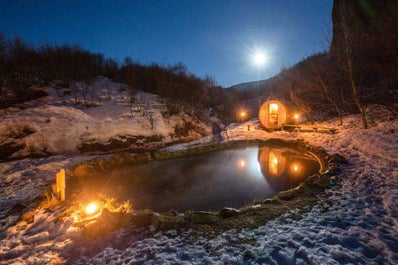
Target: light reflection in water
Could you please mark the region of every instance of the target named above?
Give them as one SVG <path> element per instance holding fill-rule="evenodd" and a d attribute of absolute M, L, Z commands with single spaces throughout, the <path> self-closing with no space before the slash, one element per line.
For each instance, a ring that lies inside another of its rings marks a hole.
<path fill-rule="evenodd" d="M 69 183 L 69 198 L 82 199 L 82 195 L 91 197 L 93 194 L 100 193 L 116 198 L 121 201 L 130 200 L 135 209 L 149 208 L 159 212 L 175 209 L 182 211 L 190 209 L 197 210 L 214 210 L 226 207 L 240 207 L 258 198 L 271 198 L 279 192 L 296 186 L 308 176 L 319 171 L 318 163 L 299 151 L 288 147 L 251 146 L 240 148 L 220 151 L 200 156 L 142 163 L 123 168 L 119 168 L 100 174 L 94 179 L 88 179 Z"/>
<path fill-rule="evenodd" d="M 292 164 L 291 168 L 293 172 L 294 173 L 299 173 L 300 171 L 300 166 L 298 162 L 296 162 Z"/>
<path fill-rule="evenodd" d="M 240 159 L 238 162 L 238 166 L 240 169 L 244 169 L 246 165 L 246 161 L 244 159 Z"/>
<path fill-rule="evenodd" d="M 318 172 L 319 170 L 319 165 L 313 157 L 305 154 L 294 149 L 285 147 L 273 148 L 266 146 L 260 148 L 258 157 L 263 174 L 269 184 L 276 190 L 286 190 L 295 187 L 305 180 L 308 176 Z"/>

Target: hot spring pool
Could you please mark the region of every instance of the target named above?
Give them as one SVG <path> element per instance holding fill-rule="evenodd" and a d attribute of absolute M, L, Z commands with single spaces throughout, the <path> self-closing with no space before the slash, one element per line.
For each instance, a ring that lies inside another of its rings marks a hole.
<path fill-rule="evenodd" d="M 320 166 L 314 157 L 300 150 L 287 146 L 252 145 L 244 147 L 219 151 L 198 156 L 137 163 L 128 167 L 116 168 L 108 172 L 99 174 L 95 178 L 73 179 L 67 181 L 67 201 L 95 198 L 100 194 L 115 198 L 120 201 L 130 201 L 134 209 L 149 209 L 159 212 L 163 212 L 174 209 L 179 211 L 192 210 L 219 210 L 225 207 L 241 207 L 257 199 L 271 198 L 279 192 L 296 187 L 309 176 L 319 172 Z"/>

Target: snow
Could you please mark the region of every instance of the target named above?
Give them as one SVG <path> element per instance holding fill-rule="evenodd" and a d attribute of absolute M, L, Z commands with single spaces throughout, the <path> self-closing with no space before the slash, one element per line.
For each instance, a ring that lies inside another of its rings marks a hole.
<path fill-rule="evenodd" d="M 30 124 L 36 131 L 23 139 L 27 144 L 36 148 L 46 147 L 56 155 L 45 158 L 28 158 L 0 163 L 0 264 L 63 264 L 67 262 L 78 264 L 378 264 L 398 264 L 398 145 L 398 120 L 395 113 L 383 106 L 372 106 L 368 110 L 370 117 L 370 129 L 360 129 L 360 115 L 345 116 L 343 126 L 338 125 L 338 120 L 325 121 L 322 125 L 339 129 L 337 134 L 298 132 L 276 132 L 270 133 L 258 130 L 247 131 L 247 125 L 254 129 L 258 122 L 254 119 L 241 126 L 229 126 L 229 134 L 232 139 L 267 139 L 271 138 L 292 139 L 303 139 L 312 145 L 323 147 L 329 153 L 339 153 L 350 162 L 342 166 L 338 184 L 327 190 L 326 196 L 319 196 L 319 203 L 297 221 L 294 210 L 255 229 L 230 230 L 212 238 L 194 237 L 190 230 L 158 232 L 152 228 L 135 230 L 131 227 L 120 229 L 102 239 L 86 239 L 71 217 L 58 221 L 59 212 L 41 211 L 35 214 L 33 223 L 18 221 L 15 215 L 5 216 L 9 208 L 19 203 L 26 205 L 33 198 L 40 195 L 46 186 L 53 183 L 57 170 L 77 164 L 93 157 L 79 155 L 76 151 L 83 138 L 104 141 L 117 135 L 148 135 L 157 134 L 168 135 L 172 130 L 172 126 L 162 119 L 160 108 L 149 107 L 155 105 L 163 107 L 155 95 L 139 93 L 140 97 L 148 102 L 147 108 L 154 112 L 157 122 L 153 129 L 144 115 L 131 113 L 131 107 L 121 96 L 106 86 L 116 85 L 103 80 L 99 86 L 110 99 L 99 101 L 99 107 L 75 107 L 61 102 L 69 102 L 52 94 L 45 104 L 17 111 L 11 110 L 1 115 L 0 126 L 1 132 L 21 122 Z M 205 137 L 188 143 L 170 146 L 170 150 L 184 149 L 194 145 L 207 144 L 210 139 Z M 178 121 L 169 123 L 181 122 L 184 118 L 172 117 Z M 114 104 L 118 99 L 120 104 Z"/>
<path fill-rule="evenodd" d="M 10 132 L 16 131 L 17 136 L 23 127 L 28 127 L 33 133 L 13 140 L 20 144 L 25 144 L 24 148 L 12 156 L 21 157 L 34 153 L 67 154 L 78 154 L 78 147 L 87 142 L 107 143 L 113 138 L 117 139 L 121 136 L 146 136 L 161 135 L 164 143 L 172 141 L 171 135 L 176 125 L 182 125 L 186 122 L 192 122 L 209 134 L 210 130 L 205 124 L 195 121 L 185 113 L 181 112 L 177 115 L 173 115 L 166 121 L 163 117 L 162 113 L 167 111 L 166 105 L 155 95 L 139 91 L 133 96 L 134 102 L 130 103 L 130 98 L 124 84 L 115 83 L 106 78 L 100 78 L 90 86 L 90 103 L 94 106 L 88 107 L 81 104 L 75 105 L 76 98 L 83 99 L 78 91 L 76 96 L 62 94 L 62 90 L 49 87 L 44 89 L 50 94 L 47 98 L 37 100 L 35 106 L 32 101 L 25 103 L 21 110 L 10 108 L 0 113 L 1 120 L 0 127 L 0 143 L 10 142 Z M 190 138 L 198 136 L 194 135 Z"/>

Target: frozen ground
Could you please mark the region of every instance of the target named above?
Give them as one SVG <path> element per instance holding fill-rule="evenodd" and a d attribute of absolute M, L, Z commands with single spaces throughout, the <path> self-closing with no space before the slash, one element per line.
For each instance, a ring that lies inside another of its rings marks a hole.
<path fill-rule="evenodd" d="M 50 96 L 22 104 L 19 108 L 9 108 L 5 110 L 0 110 L 0 145 L 6 143 L 24 145 L 22 149 L 15 153 L 10 157 L 20 157 L 27 156 L 33 153 L 38 154 L 52 154 L 71 155 L 79 153 L 78 148 L 84 143 L 99 143 L 104 144 L 109 143 L 112 138 L 122 140 L 126 137 L 142 136 L 144 137 L 161 136 L 164 143 L 176 140 L 171 138 L 176 126 L 183 127 L 186 122 L 195 125 L 196 131 L 192 130 L 187 137 L 193 139 L 201 136 L 197 131 L 206 134 L 210 133 L 210 128 L 201 121 L 192 117 L 182 110 L 171 113 L 167 108 L 166 103 L 156 95 L 138 91 L 131 97 L 125 85 L 113 82 L 106 78 L 100 78 L 90 86 L 84 101 L 84 90 L 77 83 L 76 87 L 55 89 L 51 87 L 44 88 Z M 131 146 L 132 149 L 138 146 Z"/>
<path fill-rule="evenodd" d="M 68 218 L 63 222 L 57 222 L 58 212 L 37 212 L 32 223 L 21 222 L 15 223 L 17 216 L 11 215 L 6 218 L 6 213 L 10 206 L 25 203 L 42 192 L 43 188 L 52 182 L 56 171 L 85 160 L 90 157 L 74 155 L 72 149 L 70 155 L 60 155 L 44 158 L 17 160 L 0 164 L 0 264 L 62 264 L 66 262 L 80 264 L 340 264 L 398 264 L 398 165 L 398 120 L 396 114 L 381 106 L 373 106 L 369 110 L 371 128 L 366 130 L 360 129 L 359 116 L 355 115 L 346 117 L 343 126 L 339 126 L 335 120 L 325 122 L 325 125 L 339 128 L 339 132 L 334 135 L 317 133 L 245 131 L 238 127 L 231 128 L 230 133 L 233 139 L 246 138 L 262 138 L 304 139 L 314 146 L 322 146 L 330 153 L 340 153 L 350 162 L 343 166 L 339 184 L 326 191 L 328 196 L 319 197 L 319 204 L 298 221 L 289 214 L 278 218 L 256 229 L 245 229 L 241 231 L 228 231 L 212 239 L 194 238 L 189 231 L 159 233 L 150 229 L 131 232 L 131 227 L 121 229 L 106 237 L 99 240 L 90 240 L 82 236 L 72 217 Z M 208 141 L 203 139 L 187 144 L 177 145 L 169 148 L 178 149 Z M 90 121 L 94 114 L 85 112 L 83 116 L 85 120 Z M 5 121 L 9 122 L 16 114 L 7 114 Z M 120 109 L 116 109 L 112 112 L 120 116 Z M 32 109 L 27 109 L 31 114 L 24 116 L 35 115 Z M 42 117 L 41 111 L 36 118 Z"/>

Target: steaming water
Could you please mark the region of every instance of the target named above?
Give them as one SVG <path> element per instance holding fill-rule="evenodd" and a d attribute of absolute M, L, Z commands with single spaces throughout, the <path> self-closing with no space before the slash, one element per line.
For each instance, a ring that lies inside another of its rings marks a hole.
<path fill-rule="evenodd" d="M 218 210 L 224 207 L 240 207 L 256 199 L 263 199 L 272 197 L 282 190 L 287 190 L 297 186 L 309 176 L 319 171 L 320 165 L 314 158 L 292 147 L 249 146 L 247 147 L 225 150 L 199 156 L 157 161 L 145 162 L 122 168 L 118 168 L 90 179 L 69 181 L 69 200 L 98 196 L 99 193 L 124 201 L 129 200 L 135 209 L 150 209 L 161 212 L 173 209 L 181 211 L 190 209 L 195 210 Z"/>

